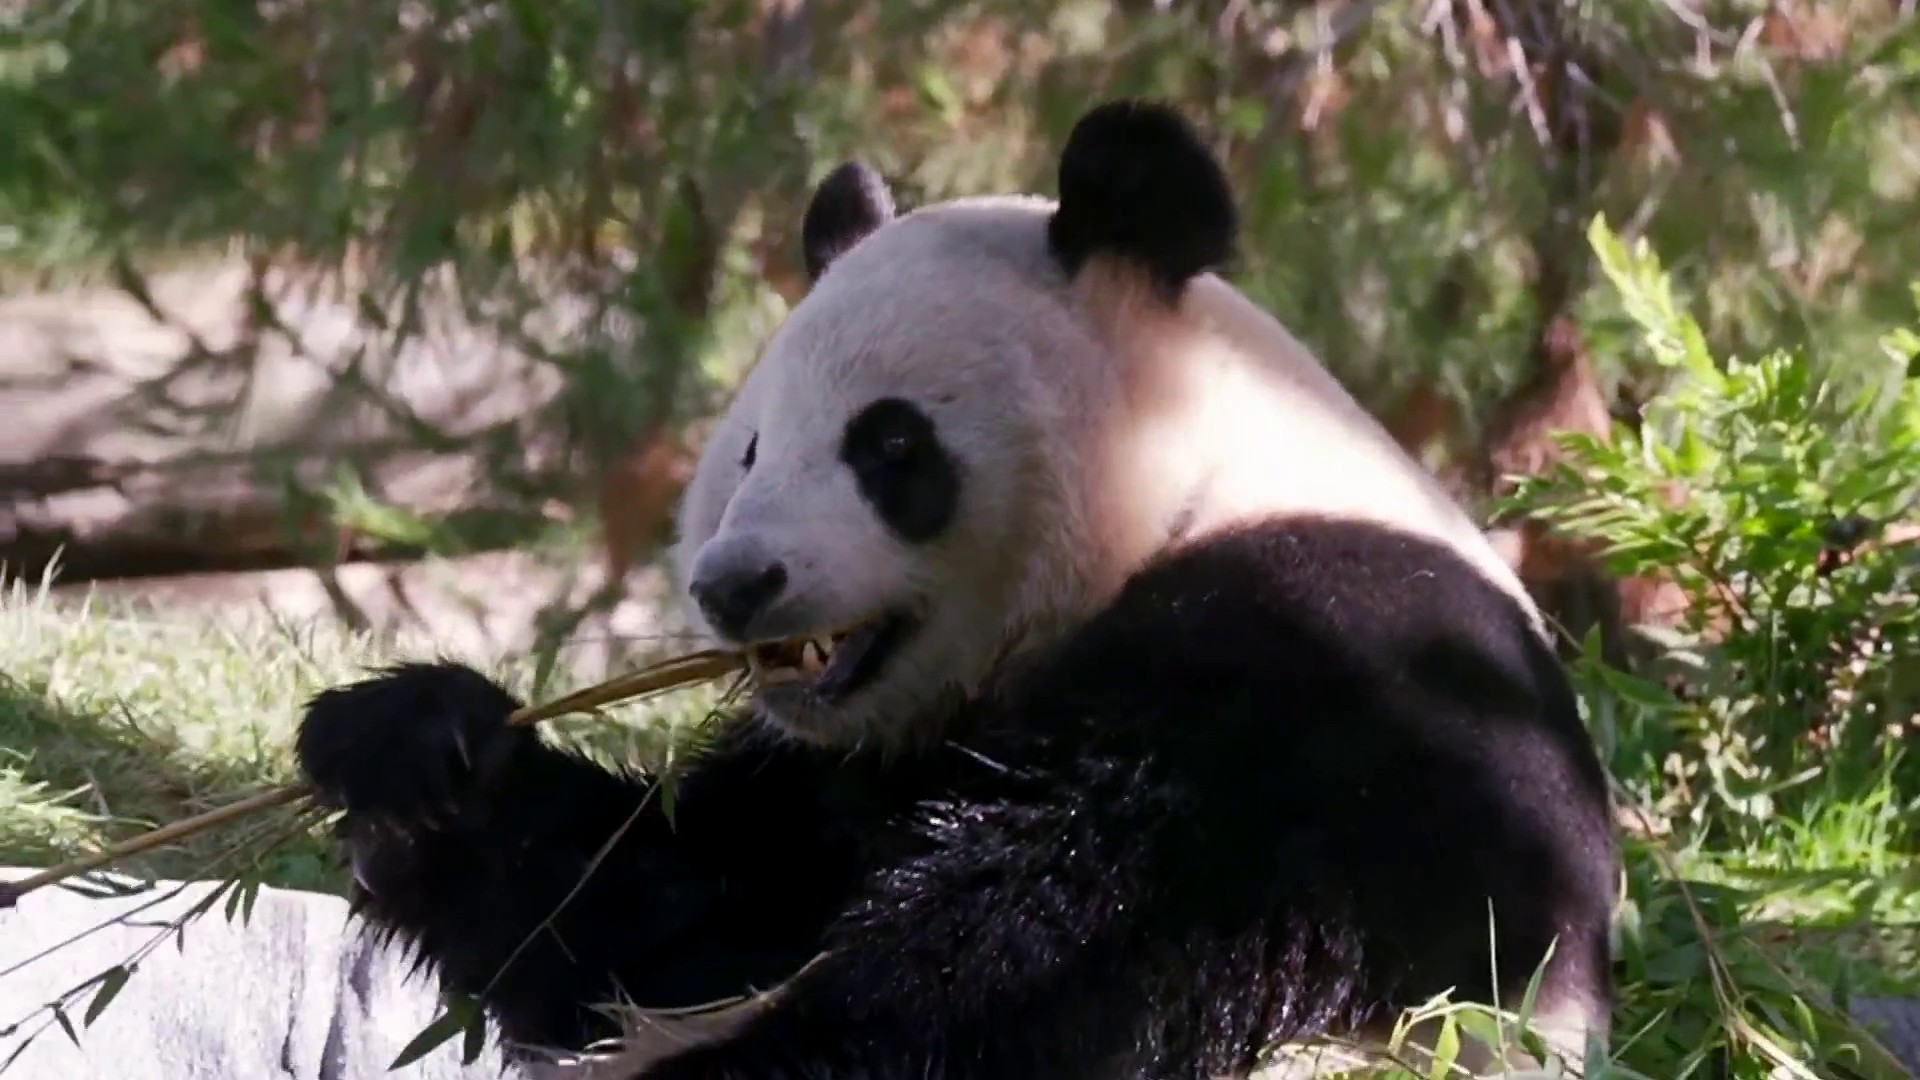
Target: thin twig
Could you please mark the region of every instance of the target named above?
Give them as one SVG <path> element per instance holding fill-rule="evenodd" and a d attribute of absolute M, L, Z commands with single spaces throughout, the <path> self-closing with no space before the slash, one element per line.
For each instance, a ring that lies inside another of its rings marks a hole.
<path fill-rule="evenodd" d="M 1287 115 L 1284 106 L 1297 90 L 1300 83 L 1322 62 L 1330 61 L 1338 49 L 1352 41 L 1368 27 L 1383 0 L 1352 0 L 1322 20 L 1322 31 L 1310 46 L 1296 50 L 1267 80 L 1262 92 L 1268 103 L 1268 113 L 1260 131 L 1252 141 L 1254 145 L 1263 145 L 1273 138 Z"/>

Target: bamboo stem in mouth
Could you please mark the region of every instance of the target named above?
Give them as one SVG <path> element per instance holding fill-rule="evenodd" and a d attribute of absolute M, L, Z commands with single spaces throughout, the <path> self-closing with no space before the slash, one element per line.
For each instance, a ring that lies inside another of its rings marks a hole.
<path fill-rule="evenodd" d="M 606 705 L 628 701 L 663 691 L 710 681 L 747 667 L 745 654 L 723 650 L 707 650 L 679 657 L 632 672 L 540 705 L 525 706 L 510 714 L 507 723 L 515 725 L 534 723 L 569 713 L 589 711 Z"/>
<path fill-rule="evenodd" d="M 21 897 L 38 889 L 282 805 L 290 804 L 314 794 L 309 785 L 293 784 L 270 789 L 204 813 L 162 826 L 16 881 L 0 883 L 0 909 L 13 907 Z M 521 726 L 710 681 L 747 667 L 746 654 L 723 650 L 707 650 L 664 661 L 538 705 L 523 706 L 509 715 L 507 724 Z"/>

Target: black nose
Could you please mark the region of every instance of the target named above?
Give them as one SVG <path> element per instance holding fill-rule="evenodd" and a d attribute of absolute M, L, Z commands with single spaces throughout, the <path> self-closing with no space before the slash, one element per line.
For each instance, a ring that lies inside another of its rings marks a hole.
<path fill-rule="evenodd" d="M 787 582 L 787 573 L 783 564 L 776 562 L 764 567 L 719 573 L 690 582 L 689 591 L 707 618 L 720 634 L 733 638 L 742 638 L 754 618 L 781 593 Z"/>

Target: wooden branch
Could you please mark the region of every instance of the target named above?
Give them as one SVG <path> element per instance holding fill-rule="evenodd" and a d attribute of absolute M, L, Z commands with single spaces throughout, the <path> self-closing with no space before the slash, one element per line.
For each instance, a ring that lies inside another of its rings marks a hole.
<path fill-rule="evenodd" d="M 424 554 L 416 546 L 339 533 L 320 504 L 300 505 L 274 477 L 287 472 L 320 479 L 324 468 L 351 464 L 371 475 L 374 485 L 394 492 L 392 503 L 426 516 L 488 514 L 473 502 L 494 470 L 484 449 L 443 453 L 406 449 L 388 442 L 375 446 L 348 446 L 295 454 L 263 449 L 251 455 L 210 454 L 159 461 L 112 461 L 86 454 L 0 464 L 0 563 L 9 575 L 36 578 L 56 563 L 61 581 L 74 582 L 200 572 L 273 569 L 312 565 L 323 551 L 326 561 L 414 558 Z"/>

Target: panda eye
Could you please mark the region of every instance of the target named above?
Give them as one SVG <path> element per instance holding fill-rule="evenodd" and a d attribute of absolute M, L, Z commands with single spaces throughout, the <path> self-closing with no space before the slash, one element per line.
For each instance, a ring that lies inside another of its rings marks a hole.
<path fill-rule="evenodd" d="M 952 524 L 959 509 L 962 464 L 944 446 L 931 417 L 911 401 L 891 397 L 874 400 L 849 420 L 843 433 L 839 459 L 850 468 L 861 495 L 899 540 L 917 544 L 936 539 Z"/>
<path fill-rule="evenodd" d="M 897 462 L 909 456 L 913 449 L 915 440 L 910 433 L 897 431 L 885 434 L 877 442 L 876 449 L 880 458 L 887 462 Z"/>
<path fill-rule="evenodd" d="M 872 403 L 849 422 L 843 436 L 842 459 L 859 472 L 885 471 L 897 473 L 914 468 L 928 459 L 929 451 L 938 449 L 938 440 L 930 419 L 917 407 L 901 399 L 886 398 Z"/>
<path fill-rule="evenodd" d="M 751 469 L 756 459 L 757 443 L 757 432 L 750 440 L 746 448 L 740 463 L 743 469 Z"/>

